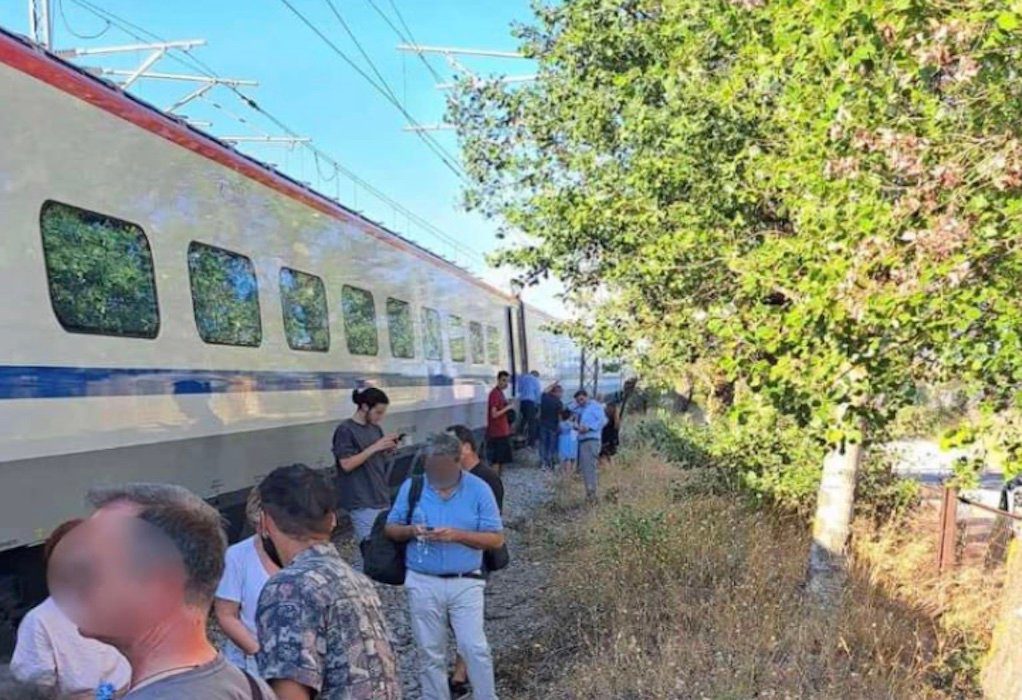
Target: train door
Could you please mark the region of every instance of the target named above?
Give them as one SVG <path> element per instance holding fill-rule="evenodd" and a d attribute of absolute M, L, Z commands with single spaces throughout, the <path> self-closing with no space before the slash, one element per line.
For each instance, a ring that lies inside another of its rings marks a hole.
<path fill-rule="evenodd" d="M 511 381 L 512 395 L 515 394 L 517 385 L 518 369 L 520 361 L 518 349 L 519 347 L 518 338 L 519 334 L 518 329 L 518 312 L 515 307 L 509 306 L 506 309 L 506 318 L 508 345 L 508 370 L 511 375 Z"/>

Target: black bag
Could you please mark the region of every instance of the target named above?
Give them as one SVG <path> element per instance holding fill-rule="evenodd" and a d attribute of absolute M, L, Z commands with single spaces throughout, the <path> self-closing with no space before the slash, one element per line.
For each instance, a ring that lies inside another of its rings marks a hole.
<path fill-rule="evenodd" d="M 499 548 L 492 550 L 487 550 L 483 552 L 483 567 L 485 571 L 490 572 L 498 571 L 507 567 L 510 562 L 510 555 L 506 543 Z"/>
<path fill-rule="evenodd" d="M 404 585 L 406 572 L 405 553 L 407 543 L 399 543 L 388 538 L 384 532 L 390 511 L 389 509 L 380 513 L 375 520 L 369 537 L 359 543 L 363 560 L 363 571 L 370 579 L 391 585 Z M 408 518 L 405 524 L 410 524 L 413 512 L 422 494 L 424 483 L 424 476 L 413 476 L 408 496 Z"/>

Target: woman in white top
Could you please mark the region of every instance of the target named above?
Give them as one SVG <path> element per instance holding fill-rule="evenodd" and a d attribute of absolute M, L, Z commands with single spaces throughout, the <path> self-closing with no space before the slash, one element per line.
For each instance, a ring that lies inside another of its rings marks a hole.
<path fill-rule="evenodd" d="M 28 612 L 18 628 L 16 646 L 9 666 L 13 676 L 23 682 L 54 688 L 56 693 L 62 697 L 93 700 L 100 685 L 108 684 L 112 690 L 119 691 L 128 685 L 131 675 L 130 663 L 115 649 L 98 641 L 82 637 L 74 624 L 63 613 L 50 597 Z M 58 542 L 82 521 L 73 519 L 57 527 L 44 545 L 43 556 L 47 563 Z"/>
<path fill-rule="evenodd" d="M 256 634 L 256 615 L 260 593 L 271 576 L 279 571 L 279 567 L 272 562 L 265 552 L 258 529 L 260 520 L 261 505 L 259 501 L 258 489 L 252 488 L 246 507 L 246 519 L 258 530 L 256 534 L 229 547 L 226 553 L 224 573 L 215 595 L 214 612 L 219 625 L 229 640 L 223 650 L 224 657 L 237 666 L 254 674 L 259 673 L 254 656 L 260 647 Z"/>

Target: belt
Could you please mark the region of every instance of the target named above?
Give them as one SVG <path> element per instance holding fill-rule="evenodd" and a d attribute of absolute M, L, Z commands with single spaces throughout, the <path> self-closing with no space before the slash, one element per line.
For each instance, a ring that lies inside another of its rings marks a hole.
<path fill-rule="evenodd" d="M 485 580 L 484 576 L 479 570 L 470 572 L 464 573 L 427 574 L 421 574 L 424 575 L 444 579 L 470 579 Z"/>

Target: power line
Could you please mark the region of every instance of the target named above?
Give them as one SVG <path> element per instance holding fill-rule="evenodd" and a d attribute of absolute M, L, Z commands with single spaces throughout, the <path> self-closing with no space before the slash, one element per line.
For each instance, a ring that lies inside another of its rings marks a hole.
<path fill-rule="evenodd" d="M 379 6 L 374 0 L 367 0 L 368 3 L 395 33 L 402 42 L 413 44 L 418 44 L 410 32 L 407 34 L 397 27 L 390 18 Z M 432 75 L 436 81 L 442 81 L 443 77 L 433 66 L 425 56 L 420 53 L 415 54 Z M 398 17 L 401 22 L 407 29 L 407 25 L 398 10 Z M 393 9 L 397 11 L 396 6 L 391 2 Z"/>
<path fill-rule="evenodd" d="M 311 30 L 340 58 L 354 70 L 374 88 L 379 92 L 413 124 L 418 124 L 417 120 L 406 110 L 402 104 L 388 93 L 387 89 L 380 85 L 341 49 L 309 19 L 303 14 L 288 0 L 280 0 L 295 16 Z M 449 152 L 432 137 L 427 134 L 419 134 L 420 139 L 424 142 L 459 179 L 464 179 L 464 171 L 453 162 L 454 158 Z"/>
<path fill-rule="evenodd" d="M 88 40 L 100 38 L 109 31 L 112 25 L 109 20 L 104 19 L 105 26 L 95 34 L 83 34 L 76 31 L 72 26 L 67 17 L 62 0 L 57 0 L 57 8 L 63 24 L 69 33 L 79 38 Z"/>
<path fill-rule="evenodd" d="M 331 0 L 324 0 L 338 21 L 374 74 L 392 101 L 399 101 L 394 91 L 390 86 L 386 79 L 378 69 L 352 30 Z"/>
<path fill-rule="evenodd" d="M 336 173 L 342 174 L 355 184 L 380 201 L 403 214 L 408 220 L 469 257 L 486 265 L 485 255 L 471 248 L 387 195 L 343 165 L 313 143 L 302 143 L 301 146 L 310 150 L 316 159 L 317 171 L 320 159 L 332 165 Z M 103 19 L 107 20 L 138 41 L 156 41 L 166 43 L 166 39 L 87 0 L 70 0 Z M 244 105 L 260 114 L 288 136 L 299 137 L 298 133 L 278 118 L 266 110 L 234 85 L 222 84 L 221 86 L 231 91 Z M 186 50 L 183 57 L 174 52 L 166 54 L 169 58 L 210 78 L 221 79 L 216 71 L 203 61 Z M 242 118 L 238 119 L 243 123 L 248 123 Z M 221 106 L 221 112 L 227 113 Z"/>

